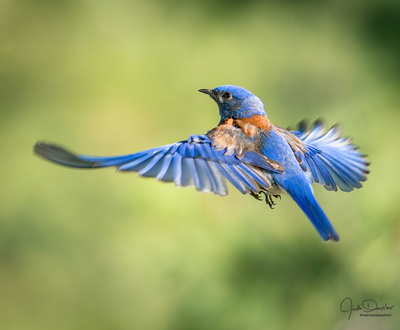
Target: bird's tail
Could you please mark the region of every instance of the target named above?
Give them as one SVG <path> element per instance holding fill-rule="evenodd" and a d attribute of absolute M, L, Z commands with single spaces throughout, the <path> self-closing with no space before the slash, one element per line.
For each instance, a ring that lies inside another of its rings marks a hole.
<path fill-rule="evenodd" d="M 70 167 L 81 168 L 97 168 L 113 166 L 119 166 L 125 163 L 132 161 L 137 158 L 138 158 L 138 154 L 133 154 L 120 156 L 104 157 L 97 157 L 82 155 L 75 154 L 59 146 L 50 143 L 42 142 L 37 142 L 34 147 L 34 152 L 40 156 L 55 163 Z"/>
<path fill-rule="evenodd" d="M 304 195 L 291 194 L 292 197 L 299 206 L 308 217 L 318 232 L 325 241 L 332 240 L 339 241 L 339 237 L 329 220 L 315 198 L 311 190 Z"/>

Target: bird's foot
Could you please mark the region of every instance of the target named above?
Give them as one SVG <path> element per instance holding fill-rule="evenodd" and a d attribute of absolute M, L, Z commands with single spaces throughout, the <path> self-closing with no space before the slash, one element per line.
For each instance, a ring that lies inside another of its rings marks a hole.
<path fill-rule="evenodd" d="M 251 196 L 260 201 L 264 200 L 263 199 L 261 193 L 256 193 L 252 191 L 250 193 Z"/>
<path fill-rule="evenodd" d="M 281 196 L 279 195 L 271 195 L 265 191 L 260 191 L 260 193 L 251 192 L 250 195 L 260 201 L 264 200 L 263 199 L 262 194 L 265 195 L 265 201 L 268 206 L 272 209 L 274 209 L 274 207 L 276 204 L 276 203 L 273 199 L 273 198 L 277 198 L 281 199 Z"/>
<path fill-rule="evenodd" d="M 274 207 L 276 204 L 273 199 L 272 197 L 273 197 L 272 195 L 265 193 L 264 192 L 265 196 L 265 201 L 269 206 L 272 209 L 274 209 Z"/>
<path fill-rule="evenodd" d="M 281 196 L 279 195 L 272 195 L 265 193 L 264 193 L 266 197 L 266 202 L 272 210 L 273 209 L 275 208 L 273 206 L 277 205 L 276 204 L 276 202 L 272 199 L 274 198 L 272 197 L 281 199 Z"/>

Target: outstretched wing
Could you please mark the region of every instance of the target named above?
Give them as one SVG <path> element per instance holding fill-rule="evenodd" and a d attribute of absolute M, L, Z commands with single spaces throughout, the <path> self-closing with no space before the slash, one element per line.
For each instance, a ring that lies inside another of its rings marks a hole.
<path fill-rule="evenodd" d="M 307 126 L 304 121 L 299 124 L 298 131 L 287 131 L 285 138 L 291 146 L 302 168 L 310 174 L 312 181 L 324 186 L 328 190 L 337 191 L 337 187 L 346 192 L 352 191 L 355 188 L 362 188 L 361 182 L 366 181 L 366 176 L 369 172 L 368 167 L 370 163 L 366 160 L 366 156 L 360 153 L 354 145 L 352 145 L 350 139 L 341 137 L 340 128 L 336 125 L 326 131 L 322 121 L 318 120 L 310 131 L 307 130 Z"/>
<path fill-rule="evenodd" d="M 71 167 L 84 168 L 98 168 L 116 166 L 119 171 L 135 171 L 145 177 L 154 177 L 161 181 L 168 182 L 174 182 L 177 187 L 195 186 L 198 191 L 205 192 L 212 192 L 218 195 L 227 195 L 228 191 L 225 178 L 229 180 L 236 188 L 244 194 L 252 192 L 258 193 L 262 189 L 267 189 L 272 185 L 263 173 L 263 170 L 279 173 L 283 170 L 272 161 L 252 150 L 238 150 L 239 157 L 234 150 L 215 147 L 213 142 L 205 135 L 192 135 L 188 140 L 175 143 L 136 153 L 127 155 L 111 157 L 97 157 L 75 154 L 63 148 L 50 143 L 38 142 L 34 148 L 34 152 L 43 157 L 56 163 Z"/>

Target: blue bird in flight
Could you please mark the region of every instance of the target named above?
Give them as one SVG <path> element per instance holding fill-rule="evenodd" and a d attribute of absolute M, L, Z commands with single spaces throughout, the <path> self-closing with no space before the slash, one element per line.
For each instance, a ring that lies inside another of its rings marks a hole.
<path fill-rule="evenodd" d="M 200 89 L 199 91 L 208 95 L 217 103 L 221 120 L 217 126 L 204 135 L 191 135 L 187 140 L 127 155 L 106 157 L 98 157 L 76 154 L 54 144 L 45 142 L 37 142 L 34 147 L 35 153 L 53 162 L 66 166 L 80 168 L 98 168 L 114 166 L 120 171 L 135 171 L 144 177 L 152 177 L 165 182 L 174 182 L 177 187 L 195 186 L 198 191 L 224 196 L 228 193 L 227 180 L 243 194 L 249 194 L 259 200 L 264 196 L 267 204 L 272 208 L 275 203 L 273 199 L 283 194 L 290 195 L 308 217 L 324 241 L 338 241 L 339 237 L 329 220 L 315 198 L 312 187 L 312 183 L 323 185 L 329 191 L 341 190 L 347 192 L 362 186 L 361 182 L 366 181 L 369 163 L 348 138 L 341 137 L 338 125 L 326 130 L 319 119 L 309 131 L 305 122 L 300 122 L 298 130 L 290 131 L 270 123 L 260 99 L 245 89 L 237 86 L 225 85 L 213 89 Z"/>

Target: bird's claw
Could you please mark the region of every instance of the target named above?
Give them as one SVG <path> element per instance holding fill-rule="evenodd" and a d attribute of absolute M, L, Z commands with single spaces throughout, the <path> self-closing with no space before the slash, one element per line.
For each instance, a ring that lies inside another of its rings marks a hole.
<path fill-rule="evenodd" d="M 262 201 L 263 197 L 262 199 L 261 193 L 256 193 L 252 191 L 250 193 L 251 196 L 260 201 Z"/>
<path fill-rule="evenodd" d="M 264 192 L 265 196 L 265 201 L 269 206 L 272 209 L 274 209 L 274 207 L 276 204 L 272 198 L 272 195 L 265 193 Z"/>
<path fill-rule="evenodd" d="M 276 204 L 276 202 L 272 199 L 274 198 L 272 197 L 281 199 L 281 196 L 279 195 L 271 195 L 268 193 L 264 191 L 259 192 L 261 193 L 256 193 L 252 191 L 250 194 L 253 197 L 260 201 L 262 201 L 263 200 L 262 195 L 263 193 L 265 196 L 265 201 L 268 206 L 272 209 L 274 209 L 274 207 Z"/>

